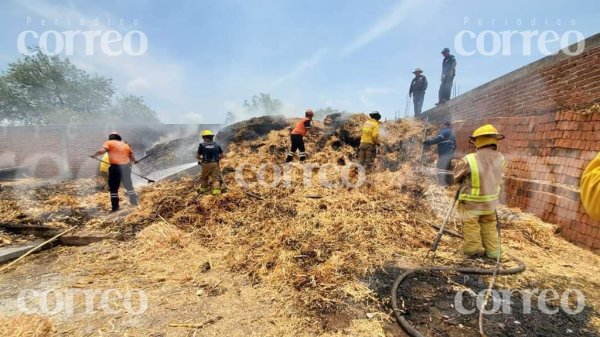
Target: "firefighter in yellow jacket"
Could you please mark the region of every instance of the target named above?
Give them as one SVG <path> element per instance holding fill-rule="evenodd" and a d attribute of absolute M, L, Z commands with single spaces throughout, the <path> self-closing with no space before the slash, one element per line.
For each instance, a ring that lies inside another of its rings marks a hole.
<path fill-rule="evenodd" d="M 582 203 L 588 214 L 595 219 L 600 220 L 600 152 L 588 165 L 581 178 L 580 185 L 581 197 Z"/>
<path fill-rule="evenodd" d="M 498 201 L 500 189 L 503 182 L 502 175 L 504 164 L 504 155 L 497 150 L 497 142 L 504 138 L 493 125 L 487 124 L 476 129 L 470 138 L 470 142 L 474 144 L 478 151 L 467 155 L 459 161 L 454 170 L 454 181 L 461 184 L 461 190 L 459 196 L 459 210 L 462 216 L 464 240 L 463 251 L 467 256 L 478 257 L 484 251 L 488 258 L 496 258 L 501 254 L 495 212 Z"/>
<path fill-rule="evenodd" d="M 361 137 L 358 154 L 359 163 L 368 170 L 372 169 L 376 155 L 376 147 L 380 145 L 379 134 L 381 114 L 377 111 L 374 111 L 369 115 L 370 119 L 364 123 L 361 132 Z"/>
<path fill-rule="evenodd" d="M 100 163 L 99 170 L 104 182 L 104 187 L 107 192 L 109 188 L 108 185 L 109 165 L 110 167 L 109 160 L 109 156 L 108 152 L 103 155 L 103 156 Z"/>

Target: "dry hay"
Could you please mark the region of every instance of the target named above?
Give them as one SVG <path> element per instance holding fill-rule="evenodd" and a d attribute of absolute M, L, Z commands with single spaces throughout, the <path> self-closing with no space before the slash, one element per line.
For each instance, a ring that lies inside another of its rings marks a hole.
<path fill-rule="evenodd" d="M 54 329 L 52 323 L 49 318 L 36 315 L 20 315 L 20 316 L 4 318 L 0 317 L 0 336 L 7 337 L 50 337 L 54 335 Z"/>
<path fill-rule="evenodd" d="M 127 238 L 136 236 L 135 242 L 118 244 L 106 243 L 114 251 L 109 257 L 114 263 L 97 271 L 102 275 L 128 281 L 133 277 L 127 266 L 144 264 L 144 273 L 152 278 L 183 285 L 194 279 L 194 272 L 203 261 L 198 261 L 199 246 L 222 253 L 224 267 L 233 272 L 245 274 L 255 283 L 277 288 L 297 310 L 318 315 L 357 305 L 371 312 L 387 312 L 366 280 L 393 260 L 401 259 L 421 263 L 436 233 L 428 224 L 440 222 L 451 202 L 452 192 L 436 185 L 433 178 L 417 172 L 422 126 L 419 121 L 401 120 L 383 124 L 383 147 L 374 173 L 368 176 L 365 184 L 358 188 L 322 186 L 315 171 L 309 180 L 313 186 L 305 187 L 305 168 L 296 162 L 289 167 L 290 184 L 273 187 L 257 183 L 257 174 L 250 167 L 268 164 L 264 172 L 268 184 L 273 180 L 275 169 L 272 164 L 282 165 L 289 143 L 289 130 L 271 131 L 267 136 L 231 144 L 223 165 L 229 191 L 220 197 L 199 194 L 198 177 L 186 177 L 145 187 L 140 191 L 141 206 L 134 211 L 88 221 L 85 226 L 126 233 Z M 600 259 L 597 255 L 568 243 L 555 234 L 555 227 L 517 209 L 501 208 L 499 213 L 503 224 L 505 248 L 522 258 L 530 267 L 523 275 L 500 278 L 499 285 L 506 287 L 553 287 L 558 290 L 580 286 L 592 303 L 598 303 Z M 365 115 L 353 115 L 338 121 L 334 130 L 317 123 L 324 131 L 324 136 L 307 139 L 308 163 L 328 163 L 348 167 L 355 159 L 356 149 L 350 145 L 357 135 L 350 132 L 365 119 Z M 461 265 L 466 263 L 460 253 L 461 240 L 445 236 L 440 246 L 437 264 Z M 365 325 L 376 337 L 381 320 L 353 320 L 346 333 L 359 335 Z M 250 196 L 236 181 L 234 170 L 242 163 L 248 167 L 241 172 L 252 194 L 260 196 L 263 200 Z M 98 194 L 85 197 L 88 206 L 97 207 L 100 202 Z M 460 231 L 460 218 L 453 215 L 448 228 Z M 342 183 L 335 170 L 328 170 L 326 175 L 333 183 Z M 180 264 L 173 264 L 169 252 L 175 252 Z M 425 162 L 430 162 L 432 155 L 428 153 Z"/>

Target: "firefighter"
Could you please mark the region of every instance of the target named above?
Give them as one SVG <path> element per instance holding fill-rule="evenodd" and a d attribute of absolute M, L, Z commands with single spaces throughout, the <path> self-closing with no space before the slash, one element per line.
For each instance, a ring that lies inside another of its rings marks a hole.
<path fill-rule="evenodd" d="M 99 156 L 108 153 L 109 157 L 108 180 L 112 210 L 113 213 L 119 209 L 119 201 L 118 190 L 121 182 L 126 189 L 131 204 L 137 207 L 138 201 L 137 195 L 134 190 L 131 178 L 131 166 L 136 160 L 132 149 L 130 145 L 122 141 L 121 135 L 113 131 L 108 137 L 108 139 L 97 152 L 90 156 L 95 159 Z"/>
<path fill-rule="evenodd" d="M 108 153 L 105 153 L 102 157 L 99 167 L 99 171 L 102 178 L 104 182 L 104 188 L 107 192 L 109 189 L 108 181 L 109 173 L 109 165 L 110 167 L 109 161 L 109 157 Z"/>
<path fill-rule="evenodd" d="M 208 192 L 210 186 L 212 195 L 221 195 L 221 179 L 222 177 L 219 162 L 222 157 L 223 152 L 221 147 L 214 140 L 214 133 L 210 130 L 204 130 L 201 134 L 203 141 L 199 146 L 196 155 L 198 162 L 202 167 L 200 182 L 201 183 L 200 190 L 201 193 Z"/>
<path fill-rule="evenodd" d="M 487 257 L 496 259 L 501 254 L 495 212 L 498 201 L 500 189 L 503 182 L 502 174 L 504 166 L 504 155 L 497 150 L 499 140 L 504 138 L 493 125 L 487 124 L 476 129 L 470 138 L 470 142 L 476 146 L 476 152 L 467 155 L 459 161 L 454 170 L 454 181 L 462 184 L 459 196 L 459 209 L 462 218 L 464 239 L 463 252 L 469 257 L 479 257 L 484 252 Z"/>
<path fill-rule="evenodd" d="M 299 156 L 300 161 L 305 161 L 307 156 L 304 141 L 304 137 L 308 136 L 308 132 L 312 130 L 312 120 L 314 116 L 314 112 L 310 109 L 307 109 L 305 113 L 305 117 L 298 121 L 293 129 L 290 134 L 291 144 L 291 148 L 286 157 L 286 162 L 290 162 L 292 161 L 296 151 L 298 150 L 300 151 Z"/>
<path fill-rule="evenodd" d="M 580 183 L 580 191 L 582 203 L 587 213 L 594 219 L 600 220 L 600 152 L 588 165 L 582 175 Z"/>
<path fill-rule="evenodd" d="M 437 144 L 438 154 L 438 159 L 436 164 L 438 170 L 437 175 L 438 181 L 440 186 L 444 186 L 451 185 L 452 183 L 451 167 L 451 162 L 454 157 L 454 153 L 456 146 L 455 136 L 452 131 L 450 121 L 445 121 L 437 135 L 433 138 L 427 139 L 423 141 L 423 144 L 428 146 L 430 145 Z"/>
<path fill-rule="evenodd" d="M 381 114 L 377 111 L 374 111 L 369 114 L 370 119 L 364 123 L 361 132 L 361 137 L 358 154 L 358 158 L 359 162 L 364 168 L 368 170 L 372 169 L 376 156 L 377 146 L 380 146 L 379 134 Z"/>

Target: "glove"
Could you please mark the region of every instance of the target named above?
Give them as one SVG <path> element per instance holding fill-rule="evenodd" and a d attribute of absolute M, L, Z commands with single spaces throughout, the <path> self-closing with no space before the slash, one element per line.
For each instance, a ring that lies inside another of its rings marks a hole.
<path fill-rule="evenodd" d="M 134 164 L 138 164 L 139 162 L 139 160 L 137 160 L 132 163 Z"/>
<path fill-rule="evenodd" d="M 90 155 L 89 157 L 93 159 L 97 159 L 98 158 L 94 155 Z"/>

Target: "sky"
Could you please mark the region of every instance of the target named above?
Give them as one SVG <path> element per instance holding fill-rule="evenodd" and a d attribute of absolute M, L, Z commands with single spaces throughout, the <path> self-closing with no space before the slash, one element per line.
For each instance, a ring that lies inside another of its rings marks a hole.
<path fill-rule="evenodd" d="M 19 36 L 23 46 L 46 46 L 48 51 L 68 58 L 77 66 L 89 72 L 112 78 L 119 92 L 141 95 L 164 123 L 222 123 L 230 110 L 239 119 L 250 117 L 243 107 L 243 101 L 259 93 L 267 93 L 283 102 L 285 115 L 300 117 L 307 108 L 317 109 L 329 107 L 350 112 L 369 112 L 378 109 L 387 119 L 412 113 L 412 103 L 407 110 L 408 89 L 416 67 L 422 68 L 430 83 L 425 98 L 424 111 L 437 103 L 442 57 L 440 51 L 447 46 L 457 59 L 456 91 L 463 93 L 542 57 L 580 39 L 600 33 L 600 8 L 595 1 L 561 1 L 373 0 L 190 0 L 186 1 L 116 0 L 93 1 L 89 0 L 3 0 L 0 4 L 0 72 L 20 57 Z M 98 32 L 98 36 L 88 39 L 78 32 Z M 507 32 L 516 33 L 509 38 Z"/>

